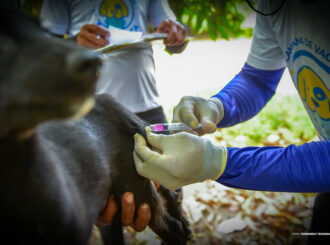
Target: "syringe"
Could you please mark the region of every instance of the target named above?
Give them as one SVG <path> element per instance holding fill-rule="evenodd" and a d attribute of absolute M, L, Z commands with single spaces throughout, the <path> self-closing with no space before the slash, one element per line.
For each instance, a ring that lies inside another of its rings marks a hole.
<path fill-rule="evenodd" d="M 191 127 L 184 123 L 159 123 L 161 124 L 157 124 L 149 125 L 149 127 L 151 132 L 161 132 L 176 131 L 193 130 Z M 203 125 L 200 123 L 199 122 L 198 127 L 200 127 Z"/>

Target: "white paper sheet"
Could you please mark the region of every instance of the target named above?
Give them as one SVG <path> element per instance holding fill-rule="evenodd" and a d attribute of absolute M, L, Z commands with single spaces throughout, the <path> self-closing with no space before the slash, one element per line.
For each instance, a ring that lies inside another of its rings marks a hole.
<path fill-rule="evenodd" d="M 128 43 L 132 43 L 140 41 L 142 38 L 143 33 L 141 32 L 133 32 L 124 30 L 111 26 L 108 29 L 110 33 L 110 39 L 109 37 L 110 44 Z"/>

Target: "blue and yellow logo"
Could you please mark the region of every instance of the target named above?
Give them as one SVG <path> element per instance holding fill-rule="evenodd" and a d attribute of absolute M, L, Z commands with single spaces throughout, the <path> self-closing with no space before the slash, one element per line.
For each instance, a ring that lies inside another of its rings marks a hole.
<path fill-rule="evenodd" d="M 133 5 L 135 1 L 136 0 L 127 1 L 127 3 L 121 0 L 103 0 L 101 4 L 99 9 L 100 15 L 106 18 L 106 22 L 105 24 L 108 28 L 110 25 L 118 28 L 123 29 L 127 28 L 132 22 L 134 17 L 134 9 Z"/>
<path fill-rule="evenodd" d="M 298 73 L 298 83 L 299 91 L 301 98 L 305 101 L 308 106 L 310 110 L 317 113 L 321 119 L 326 120 L 330 120 L 330 94 L 329 90 L 325 85 L 321 79 L 315 73 L 311 68 L 304 66 Z"/>

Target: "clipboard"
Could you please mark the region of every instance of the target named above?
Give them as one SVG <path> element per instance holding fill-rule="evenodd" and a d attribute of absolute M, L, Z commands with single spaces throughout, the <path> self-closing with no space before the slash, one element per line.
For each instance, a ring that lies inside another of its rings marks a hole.
<path fill-rule="evenodd" d="M 99 53 L 104 54 L 112 52 L 129 47 L 138 46 L 136 47 L 141 46 L 150 42 L 158 40 L 165 40 L 168 36 L 168 34 L 166 33 L 152 33 L 150 34 L 142 35 L 139 39 L 127 42 L 122 42 L 118 43 L 110 44 L 98 49 L 94 50 L 94 51 Z"/>

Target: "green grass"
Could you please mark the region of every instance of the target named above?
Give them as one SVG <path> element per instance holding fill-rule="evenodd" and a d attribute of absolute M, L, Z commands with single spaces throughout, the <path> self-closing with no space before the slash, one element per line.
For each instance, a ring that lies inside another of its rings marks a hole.
<path fill-rule="evenodd" d="M 280 145 L 285 145 L 295 143 L 301 143 L 309 141 L 316 136 L 316 131 L 313 126 L 304 107 L 303 106 L 298 96 L 288 96 L 278 97 L 274 96 L 258 115 L 247 121 L 229 128 L 221 129 L 221 136 L 227 141 L 229 141 L 240 135 L 246 136 L 248 145 L 262 145 L 267 144 L 267 139 L 269 135 L 275 135 L 279 136 Z"/>

